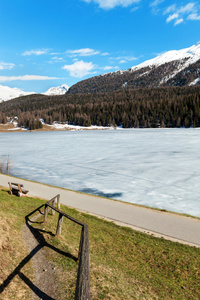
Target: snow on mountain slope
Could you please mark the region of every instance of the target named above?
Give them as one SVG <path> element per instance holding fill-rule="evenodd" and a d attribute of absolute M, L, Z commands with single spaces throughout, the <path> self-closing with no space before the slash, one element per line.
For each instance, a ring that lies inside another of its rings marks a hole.
<path fill-rule="evenodd" d="M 0 85 L 0 103 L 4 101 L 10 100 L 18 97 L 33 94 L 37 94 L 34 92 L 25 92 L 17 88 L 11 88 L 7 86 L 4 86 Z M 57 87 L 53 87 L 44 93 L 42 94 L 47 95 L 62 95 L 66 93 L 68 91 L 69 87 L 65 84 L 62 85 Z"/>
<path fill-rule="evenodd" d="M 200 80 L 200 78 L 198 78 L 196 79 L 189 84 L 189 86 L 197 85 L 197 84 Z"/>
<path fill-rule="evenodd" d="M 191 47 L 179 50 L 174 50 L 166 52 L 152 59 L 146 61 L 142 63 L 131 68 L 131 71 L 135 71 L 142 68 L 148 67 L 152 68 L 151 67 L 157 66 L 156 67 L 163 64 L 178 60 L 181 61 L 185 60 L 185 62 L 184 66 L 186 67 L 194 63 L 200 59 L 200 43 L 196 43 L 198 44 L 191 46 Z"/>
<path fill-rule="evenodd" d="M 57 87 L 53 87 L 48 90 L 44 93 L 42 94 L 51 96 L 56 95 L 62 95 L 66 93 L 68 90 L 69 88 L 70 87 L 65 84 L 62 85 Z"/>
<path fill-rule="evenodd" d="M 11 88 L 7 86 L 4 86 L 0 85 L 0 104 L 3 101 L 11 100 L 11 99 L 19 97 L 19 96 L 23 96 L 31 94 L 35 94 L 35 92 L 25 92 L 17 88 Z"/>

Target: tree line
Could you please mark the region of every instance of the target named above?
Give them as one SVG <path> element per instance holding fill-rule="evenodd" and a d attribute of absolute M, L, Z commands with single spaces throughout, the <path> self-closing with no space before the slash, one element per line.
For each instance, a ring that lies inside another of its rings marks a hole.
<path fill-rule="evenodd" d="M 103 126 L 121 126 L 124 128 L 146 128 L 169 127 L 200 127 L 200 87 L 175 87 L 139 89 L 125 89 L 109 93 L 79 94 L 69 94 L 57 96 L 32 95 L 21 97 L 17 99 L 8 101 L 0 104 L 0 123 L 5 122 L 6 117 L 12 117 L 17 116 L 19 125 L 32 129 L 41 128 L 42 125 L 39 119 L 43 119 L 45 123 L 51 124 L 55 121 L 60 122 L 66 122 L 73 125 L 88 126 L 92 125 Z"/>

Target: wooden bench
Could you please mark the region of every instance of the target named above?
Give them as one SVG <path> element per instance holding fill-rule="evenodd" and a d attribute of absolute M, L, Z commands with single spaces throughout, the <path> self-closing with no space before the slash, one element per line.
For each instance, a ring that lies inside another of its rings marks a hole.
<path fill-rule="evenodd" d="M 16 183 L 8 182 L 10 190 L 10 194 L 12 195 L 16 195 L 20 197 L 22 196 L 26 196 L 26 195 L 29 191 L 23 188 L 23 185 L 21 184 Z"/>

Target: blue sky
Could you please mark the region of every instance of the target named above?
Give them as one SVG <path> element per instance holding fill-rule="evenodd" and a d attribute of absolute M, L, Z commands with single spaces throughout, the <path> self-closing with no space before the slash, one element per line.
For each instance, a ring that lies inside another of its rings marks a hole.
<path fill-rule="evenodd" d="M 12 87 L 17 87 L 25 91 L 45 92 L 50 87 L 65 84 L 71 86 L 77 82 L 96 75 L 114 71 L 127 69 L 168 50 L 177 50 L 189 47 L 200 41 L 200 1 L 188 2 L 190 1 L 144 0 L 59 0 L 55 1 L 35 0 L 8 0 L 0 2 L 0 84 Z"/>

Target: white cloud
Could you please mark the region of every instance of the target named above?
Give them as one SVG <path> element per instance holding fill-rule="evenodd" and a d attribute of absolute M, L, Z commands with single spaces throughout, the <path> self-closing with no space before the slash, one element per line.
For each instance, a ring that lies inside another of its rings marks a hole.
<path fill-rule="evenodd" d="M 81 60 L 82 61 L 76 61 L 74 64 L 62 66 L 64 67 L 62 68 L 70 72 L 70 74 L 72 77 L 76 77 L 81 78 L 89 74 L 94 74 L 91 72 L 95 67 L 95 65 L 91 62 L 85 62 Z"/>
<path fill-rule="evenodd" d="M 159 10 L 159 5 L 165 1 L 166 0 L 154 0 L 154 1 L 150 3 L 150 6 L 152 10 L 152 13 L 155 15 L 159 13 L 160 9 Z"/>
<path fill-rule="evenodd" d="M 157 6 L 165 1 L 166 0 L 156 0 L 149 5 L 153 7 Z"/>
<path fill-rule="evenodd" d="M 192 14 L 188 15 L 187 19 L 190 20 L 200 20 L 200 14 L 198 17 L 197 13 Z"/>
<path fill-rule="evenodd" d="M 61 78 L 53 77 L 44 76 L 36 75 L 24 75 L 22 76 L 0 76 L 0 82 L 13 81 L 19 80 L 22 81 L 41 80 L 52 80 L 59 79 Z"/>
<path fill-rule="evenodd" d="M 120 64 L 127 63 L 127 61 L 125 60 L 120 60 L 119 62 Z"/>
<path fill-rule="evenodd" d="M 81 48 L 83 49 L 70 50 L 66 51 L 66 54 L 70 54 L 71 57 L 82 56 L 91 56 L 96 55 L 101 53 L 98 51 L 93 50 L 95 49 L 85 48 Z"/>
<path fill-rule="evenodd" d="M 37 56 L 48 53 L 48 49 L 42 49 L 40 50 L 35 50 L 25 51 L 22 55 L 24 56 L 37 55 Z"/>
<path fill-rule="evenodd" d="M 172 5 L 165 9 L 163 13 L 164 15 L 169 14 L 170 14 L 166 20 L 167 23 L 172 22 L 170 21 L 174 20 L 174 26 L 178 25 L 184 22 L 184 20 L 200 20 L 200 16 L 198 16 L 198 12 L 200 8 L 197 4 L 198 3 L 190 2 L 189 3 L 183 6 L 179 6 L 179 7 L 175 4 Z"/>
<path fill-rule="evenodd" d="M 167 14 L 175 11 L 176 9 L 176 5 L 174 4 L 165 9 L 163 14 Z"/>
<path fill-rule="evenodd" d="M 8 63 L 0 62 L 0 70 L 10 69 L 8 70 L 10 70 L 14 68 L 15 64 L 11 63 Z"/>
<path fill-rule="evenodd" d="M 106 66 L 102 68 L 104 69 L 102 70 L 110 70 L 114 68 L 111 66 Z"/>
<path fill-rule="evenodd" d="M 133 4 L 133 3 L 137 3 L 141 1 L 142 0 L 82 0 L 84 1 L 88 3 L 89 3 L 93 2 L 98 4 L 100 8 L 105 9 L 112 9 L 117 6 L 127 7 Z"/>
<path fill-rule="evenodd" d="M 102 68 L 102 69 L 106 71 L 109 70 L 114 69 L 118 69 L 118 66 L 112 67 L 114 66 L 106 66 Z"/>
<path fill-rule="evenodd" d="M 62 62 L 62 64 L 65 60 L 61 57 L 57 56 L 53 56 L 55 57 L 52 57 L 50 61 L 48 61 L 49 64 L 60 63 Z"/>
<path fill-rule="evenodd" d="M 52 52 L 48 54 L 52 55 L 61 55 L 61 53 L 57 52 Z"/>
<path fill-rule="evenodd" d="M 186 13 L 193 12 L 195 8 L 195 12 L 196 11 L 195 7 L 195 3 L 188 3 L 187 5 L 183 6 L 179 9 L 179 13 Z"/>
<path fill-rule="evenodd" d="M 108 56 L 110 54 L 107 52 L 103 52 L 105 53 L 101 53 L 101 56 Z"/>
<path fill-rule="evenodd" d="M 135 6 L 135 7 L 131 9 L 131 12 L 133 12 L 137 11 L 140 7 L 139 6 Z"/>
<path fill-rule="evenodd" d="M 180 16 L 176 13 L 174 13 L 174 14 L 169 16 L 166 21 L 168 23 L 175 19 L 176 19 Z"/>
<path fill-rule="evenodd" d="M 50 58 L 55 61 L 62 61 L 63 59 L 64 58 L 60 57 L 55 56 L 55 57 Z"/>
<path fill-rule="evenodd" d="M 130 61 L 134 61 L 138 59 L 137 57 L 131 56 L 120 56 L 122 57 L 118 57 L 115 59 L 122 61 L 127 61 L 125 62 Z"/>
<path fill-rule="evenodd" d="M 182 19 L 184 18 L 181 18 L 177 20 L 174 24 L 174 26 L 181 24 L 184 20 Z"/>

